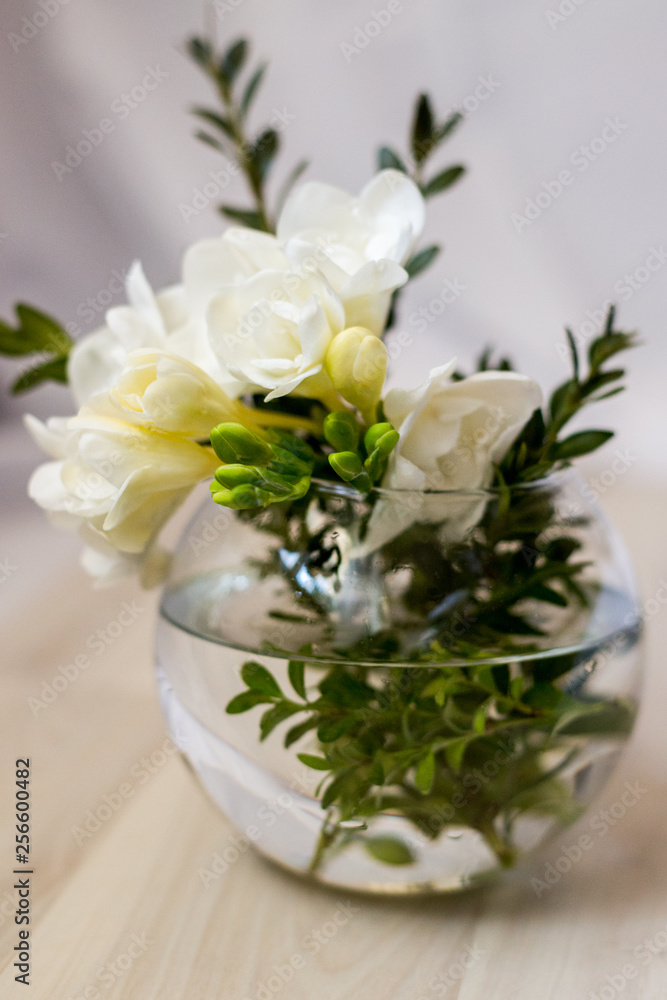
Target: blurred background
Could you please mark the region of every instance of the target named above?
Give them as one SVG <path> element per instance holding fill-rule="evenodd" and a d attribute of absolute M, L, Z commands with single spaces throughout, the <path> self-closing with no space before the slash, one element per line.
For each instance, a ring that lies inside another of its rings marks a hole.
<path fill-rule="evenodd" d="M 201 194 L 223 159 L 192 137 L 196 126 L 187 109 L 213 99 L 207 82 L 184 54 L 184 42 L 192 33 L 215 32 L 221 44 L 245 34 L 253 43 L 253 57 L 272 63 L 252 123 L 282 122 L 283 153 L 272 179 L 276 186 L 302 155 L 313 160 L 307 175 L 356 191 L 371 177 L 380 142 L 405 150 L 408 124 L 417 91 L 428 90 L 440 117 L 455 107 L 464 110 L 466 122 L 440 152 L 435 166 L 464 161 L 468 177 L 430 205 L 427 241 L 442 241 L 446 251 L 404 298 L 399 327 L 408 343 L 390 373 L 393 384 L 415 385 L 430 367 L 457 355 L 465 366 L 488 344 L 500 344 L 520 369 L 550 387 L 567 376 L 568 362 L 561 347 L 566 323 L 584 345 L 597 328 L 610 299 L 619 305 L 619 326 L 642 330 L 644 345 L 629 358 L 631 391 L 603 405 L 588 418 L 593 426 L 619 428 L 618 439 L 589 461 L 590 475 L 603 495 L 616 479 L 667 482 L 664 304 L 667 281 L 667 198 L 665 194 L 667 8 L 656 0 L 506 0 L 396 0 L 316 2 L 301 0 L 196 0 L 23 0 L 0 9 L 0 129 L 0 316 L 8 318 L 17 299 L 55 314 L 77 337 L 99 326 L 109 305 L 123 300 L 122 278 L 138 257 L 155 289 L 178 280 L 181 253 L 193 240 L 222 231 L 217 202 L 242 203 L 245 193 L 237 178 L 216 198 Z M 12 400 L 6 392 L 21 366 L 1 360 L 0 443 L 4 500 L 20 505 L 17 532 L 40 516 L 24 498 L 25 482 L 38 457 L 19 420 L 25 409 L 42 416 L 71 412 L 68 391 L 52 385 Z M 79 163 L 69 153 L 105 117 L 113 126 Z M 49 552 L 62 544 L 49 534 Z"/>

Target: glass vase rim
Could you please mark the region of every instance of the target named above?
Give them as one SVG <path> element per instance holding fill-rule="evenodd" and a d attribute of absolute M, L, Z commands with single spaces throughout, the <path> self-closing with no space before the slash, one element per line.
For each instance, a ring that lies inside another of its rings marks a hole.
<path fill-rule="evenodd" d="M 314 493 L 342 497 L 354 500 L 367 500 L 369 496 L 375 495 L 389 499 L 398 499 L 413 495 L 429 497 L 458 498 L 495 499 L 504 491 L 502 486 L 450 488 L 385 487 L 374 485 L 369 493 L 363 493 L 352 486 L 341 481 L 313 477 L 310 482 Z M 545 476 L 530 481 L 508 484 L 506 488 L 513 492 L 530 492 L 546 488 L 563 487 L 579 478 L 576 470 L 571 465 L 554 471 Z"/>

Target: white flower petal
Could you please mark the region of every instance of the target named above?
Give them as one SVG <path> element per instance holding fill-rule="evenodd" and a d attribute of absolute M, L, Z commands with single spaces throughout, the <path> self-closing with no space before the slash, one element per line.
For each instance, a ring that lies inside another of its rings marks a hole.
<path fill-rule="evenodd" d="M 69 418 L 52 417 L 45 424 L 31 414 L 26 414 L 23 419 L 26 427 L 37 444 L 49 455 L 55 459 L 63 459 L 66 455 L 66 442 L 68 434 Z"/>
<path fill-rule="evenodd" d="M 360 200 L 363 210 L 376 220 L 376 224 L 379 229 L 384 221 L 391 227 L 398 223 L 400 228 L 400 236 L 396 242 L 397 255 L 393 258 L 399 263 L 403 263 L 412 251 L 424 228 L 425 220 L 425 205 L 424 200 L 416 184 L 404 173 L 394 170 L 383 170 L 376 175 L 361 192 Z"/>
<path fill-rule="evenodd" d="M 277 235 L 279 242 L 283 244 L 302 233 L 318 229 L 334 232 L 341 226 L 341 222 L 352 219 L 357 200 L 345 191 L 321 182 L 311 181 L 298 186 L 289 197 L 278 220 Z"/>

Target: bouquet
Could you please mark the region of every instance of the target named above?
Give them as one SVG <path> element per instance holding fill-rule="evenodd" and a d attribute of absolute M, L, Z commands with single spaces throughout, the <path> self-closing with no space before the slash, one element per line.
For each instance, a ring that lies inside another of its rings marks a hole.
<path fill-rule="evenodd" d="M 487 349 L 471 374 L 445 354 L 418 388 L 385 390 L 388 353 L 383 337 L 400 319 L 400 291 L 436 260 L 441 247 L 420 245 L 428 202 L 462 179 L 463 165 L 431 167 L 445 141 L 463 121 L 457 112 L 440 121 L 427 94 L 418 97 L 410 130 L 409 155 L 380 147 L 376 172 L 357 197 L 317 180 L 300 181 L 308 162 L 293 167 L 271 206 L 266 191 L 281 143 L 275 128 L 249 133 L 251 110 L 266 68 L 247 69 L 250 47 L 241 39 L 218 55 L 207 39 L 192 39 L 188 51 L 214 85 L 220 109 L 196 109 L 200 139 L 233 161 L 247 183 L 251 205 L 219 208 L 231 225 L 220 235 L 193 244 L 184 255 L 180 283 L 155 293 L 137 262 L 127 275 L 127 304 L 109 309 L 104 326 L 75 343 L 57 320 L 27 305 L 16 306 L 17 322 L 0 324 L 0 351 L 8 356 L 39 355 L 13 387 L 18 393 L 49 379 L 69 383 L 78 411 L 72 418 L 26 419 L 29 430 L 52 460 L 35 470 L 28 493 L 58 524 L 78 530 L 85 545 L 83 565 L 103 583 L 137 572 L 146 587 L 163 581 L 171 558 L 160 542 L 161 529 L 198 483 L 209 479 L 212 501 L 267 538 L 267 552 L 254 562 L 254 582 L 280 578 L 284 591 L 267 613 L 271 621 L 292 622 L 292 638 L 281 646 L 258 633 L 254 650 L 283 660 L 280 678 L 255 656 L 241 665 L 239 689 L 225 705 L 228 716 L 259 712 L 258 738 L 279 738 L 316 777 L 322 826 L 309 865 L 312 872 L 352 843 L 386 866 L 415 864 L 410 836 L 383 832 L 373 821 L 390 813 L 430 842 L 452 827 L 476 831 L 502 866 L 516 859 L 513 825 L 525 814 L 569 822 L 578 812 L 562 776 L 587 739 L 628 734 L 635 710 L 630 698 L 577 695 L 583 680 L 569 683 L 596 643 L 580 646 L 601 592 L 594 565 L 584 557 L 587 512 L 558 506 L 563 470 L 613 437 L 608 429 L 568 430 L 584 407 L 622 391 L 624 374 L 615 357 L 635 344 L 635 335 L 617 329 L 613 307 L 584 359 L 568 330 L 572 374 L 543 401 L 541 386 Z"/>

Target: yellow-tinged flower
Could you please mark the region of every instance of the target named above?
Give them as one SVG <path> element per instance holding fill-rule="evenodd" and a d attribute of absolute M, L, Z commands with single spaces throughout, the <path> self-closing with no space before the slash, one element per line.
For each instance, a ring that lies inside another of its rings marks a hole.
<path fill-rule="evenodd" d="M 231 421 L 254 423 L 252 411 L 241 403 L 229 398 L 217 383 L 200 368 L 184 359 L 161 351 L 139 350 L 128 355 L 128 364 L 109 393 L 109 399 L 121 418 L 138 425 L 157 428 L 183 437 L 204 440 L 208 439 L 211 429 L 221 422 Z"/>
<path fill-rule="evenodd" d="M 91 406 L 74 418 L 45 426 L 30 417 L 28 427 L 36 438 L 56 459 L 37 468 L 29 483 L 29 495 L 42 507 L 58 515 L 61 522 L 68 521 L 72 527 L 91 529 L 121 552 L 137 554 L 147 549 L 162 526 L 197 483 L 213 474 L 218 462 L 213 450 L 177 434 L 137 426 L 114 417 L 102 404 L 96 412 Z"/>
<path fill-rule="evenodd" d="M 349 327 L 332 340 L 326 356 L 325 367 L 337 392 L 348 402 L 359 409 L 367 422 L 373 422 L 377 405 L 380 399 L 385 379 L 387 366 L 387 352 L 384 343 L 365 327 Z"/>

